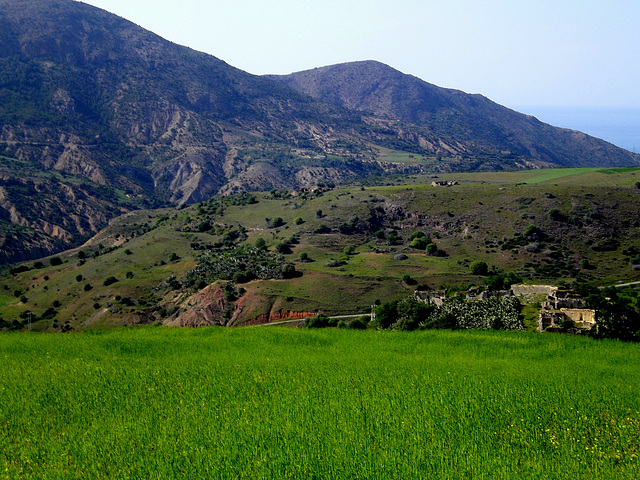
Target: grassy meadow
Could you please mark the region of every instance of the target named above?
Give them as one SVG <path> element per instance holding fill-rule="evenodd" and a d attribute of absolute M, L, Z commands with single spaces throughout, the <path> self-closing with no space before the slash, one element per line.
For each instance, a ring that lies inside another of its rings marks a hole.
<path fill-rule="evenodd" d="M 640 476 L 640 394 L 640 345 L 565 336 L 485 331 L 428 331 L 408 333 L 327 329 L 316 331 L 269 327 L 180 330 L 161 327 L 138 327 L 70 334 L 2 334 L 0 338 L 0 479 L 279 478 L 314 479 L 511 478 L 631 479 Z"/>

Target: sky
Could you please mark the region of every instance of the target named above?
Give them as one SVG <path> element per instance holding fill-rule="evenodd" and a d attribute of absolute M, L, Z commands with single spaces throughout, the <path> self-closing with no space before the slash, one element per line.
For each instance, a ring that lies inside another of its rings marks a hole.
<path fill-rule="evenodd" d="M 169 40 L 213 55 L 238 68 L 254 74 L 285 74 L 327 65 L 360 60 L 375 60 L 439 86 L 482 94 L 503 105 L 522 110 L 521 106 L 594 107 L 640 107 L 640 0 L 268 0 L 83 0 L 88 3 L 121 16 Z"/>

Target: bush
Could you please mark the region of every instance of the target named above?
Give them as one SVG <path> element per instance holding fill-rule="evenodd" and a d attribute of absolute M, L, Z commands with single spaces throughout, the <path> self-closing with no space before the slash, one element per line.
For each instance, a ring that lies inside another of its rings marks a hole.
<path fill-rule="evenodd" d="M 264 220 L 266 220 L 266 224 L 268 228 L 277 228 L 283 225 L 284 225 L 284 221 L 281 217 L 271 218 L 268 217 Z"/>
<path fill-rule="evenodd" d="M 28 266 L 24 265 L 20 265 L 22 266 L 12 268 L 11 270 L 11 274 L 13 275 L 29 271 L 30 270 Z"/>
<path fill-rule="evenodd" d="M 308 328 L 317 328 L 336 327 L 338 324 L 338 320 L 331 318 L 323 314 L 319 314 L 313 317 L 305 319 L 304 325 Z"/>
<path fill-rule="evenodd" d="M 62 265 L 63 262 L 61 258 L 59 257 L 54 257 L 50 259 L 50 265 L 53 266 L 57 266 Z"/>
<path fill-rule="evenodd" d="M 484 276 L 488 274 L 488 266 L 486 262 L 482 261 L 476 261 L 472 263 L 471 264 L 469 268 L 471 274 Z"/>
<path fill-rule="evenodd" d="M 88 284 L 85 284 L 83 288 L 85 292 L 87 292 L 93 289 L 93 286 L 91 284 L 87 283 Z"/>
<path fill-rule="evenodd" d="M 568 217 L 559 210 L 555 208 L 548 211 L 548 214 L 552 220 L 556 221 L 561 222 L 567 221 Z"/>
<path fill-rule="evenodd" d="M 200 223 L 197 228 L 199 232 L 206 232 L 212 229 L 213 228 L 211 224 L 207 221 L 204 221 Z"/>
<path fill-rule="evenodd" d="M 396 231 L 391 231 L 387 236 L 386 238 L 389 245 L 396 245 L 400 244 L 402 240 L 401 238 Z"/>
<path fill-rule="evenodd" d="M 416 285 L 417 283 L 418 282 L 414 279 L 408 274 L 404 274 L 402 277 L 402 280 L 405 284 L 410 285 Z"/>
<path fill-rule="evenodd" d="M 370 317 L 366 316 L 362 316 L 364 317 L 360 317 L 353 320 L 348 324 L 346 328 L 351 329 L 358 329 L 362 330 L 367 329 L 370 319 Z"/>
<path fill-rule="evenodd" d="M 294 219 L 294 223 L 297 225 L 300 225 L 305 222 L 304 221 L 301 217 L 297 217 Z"/>
<path fill-rule="evenodd" d="M 378 328 L 387 329 L 391 327 L 397 321 L 398 317 L 398 312 L 397 308 L 399 301 L 393 301 L 382 304 L 374 308 L 375 318 L 372 324 Z"/>
<path fill-rule="evenodd" d="M 425 248 L 426 253 L 429 255 L 434 256 L 438 256 L 438 250 L 439 252 L 437 245 L 434 243 L 429 243 Z"/>
<path fill-rule="evenodd" d="M 414 248 L 421 250 L 425 250 L 427 247 L 427 245 L 431 244 L 431 240 L 425 237 L 416 237 L 418 238 L 414 238 L 411 242 L 411 246 Z"/>
<path fill-rule="evenodd" d="M 81 282 L 84 278 L 81 274 L 78 274 L 75 278 L 77 282 Z"/>
<path fill-rule="evenodd" d="M 104 286 L 109 286 L 119 281 L 116 277 L 112 276 L 110 276 L 106 278 L 103 283 Z"/>

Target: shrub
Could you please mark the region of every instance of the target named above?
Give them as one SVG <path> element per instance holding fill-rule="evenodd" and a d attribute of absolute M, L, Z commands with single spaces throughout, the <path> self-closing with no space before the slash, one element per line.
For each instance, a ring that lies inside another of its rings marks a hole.
<path fill-rule="evenodd" d="M 93 289 L 93 286 L 91 284 L 87 283 L 88 284 L 85 284 L 83 288 L 85 292 L 87 292 Z"/>
<path fill-rule="evenodd" d="M 197 228 L 199 232 L 206 232 L 212 229 L 213 228 L 211 224 L 207 221 L 204 221 L 200 223 Z"/>
<path fill-rule="evenodd" d="M 364 317 L 360 317 L 353 320 L 348 324 L 346 328 L 351 329 L 361 329 L 359 330 L 367 329 L 369 323 L 370 317 L 366 316 L 362 316 Z"/>
<path fill-rule="evenodd" d="M 401 238 L 396 231 L 393 231 L 388 234 L 386 238 L 389 245 L 396 245 L 400 244 L 402 239 Z"/>
<path fill-rule="evenodd" d="M 410 285 L 416 285 L 417 283 L 418 282 L 414 279 L 408 274 L 404 274 L 402 277 L 402 280 L 405 284 Z"/>
<path fill-rule="evenodd" d="M 50 259 L 50 265 L 53 266 L 57 266 L 62 265 L 63 262 L 61 258 L 59 257 L 54 257 Z"/>
<path fill-rule="evenodd" d="M 548 214 L 552 220 L 556 221 L 561 222 L 567 221 L 567 216 L 562 213 L 559 209 L 553 208 L 555 209 L 549 209 Z"/>
<path fill-rule="evenodd" d="M 471 264 L 469 268 L 471 274 L 484 276 L 488 274 L 488 266 L 486 262 L 482 261 L 476 261 Z"/>
<path fill-rule="evenodd" d="M 313 317 L 305 319 L 304 325 L 308 328 L 317 328 L 336 327 L 339 323 L 337 319 L 331 318 L 323 314 L 319 314 Z"/>
<path fill-rule="evenodd" d="M 80 274 L 78 274 L 75 278 L 77 282 L 81 282 L 82 281 L 84 277 Z"/>
<path fill-rule="evenodd" d="M 271 218 L 268 217 L 264 220 L 266 220 L 266 224 L 268 228 L 277 228 L 283 225 L 284 225 L 284 221 L 281 217 Z"/>
<path fill-rule="evenodd" d="M 300 224 L 304 223 L 304 221 L 301 217 L 297 217 L 294 219 L 294 223 L 297 225 L 301 225 Z"/>
<path fill-rule="evenodd" d="M 11 274 L 13 275 L 29 271 L 29 267 L 25 265 L 20 265 L 22 266 L 12 268 L 11 270 Z"/>
<path fill-rule="evenodd" d="M 431 240 L 426 237 L 416 237 L 418 238 L 414 238 L 411 242 L 411 246 L 414 248 L 421 250 L 425 250 L 428 245 L 431 244 Z"/>
<path fill-rule="evenodd" d="M 375 319 L 373 323 L 377 328 L 387 329 L 391 327 L 397 321 L 398 315 L 398 301 L 391 301 L 393 302 L 388 302 L 375 307 L 374 311 L 375 315 Z"/>
<path fill-rule="evenodd" d="M 104 286 L 109 286 L 119 281 L 116 277 L 112 276 L 110 276 L 106 278 L 103 283 Z"/>
<path fill-rule="evenodd" d="M 437 253 L 438 249 L 436 244 L 434 243 L 429 243 L 425 248 L 426 253 L 430 255 L 434 255 Z"/>

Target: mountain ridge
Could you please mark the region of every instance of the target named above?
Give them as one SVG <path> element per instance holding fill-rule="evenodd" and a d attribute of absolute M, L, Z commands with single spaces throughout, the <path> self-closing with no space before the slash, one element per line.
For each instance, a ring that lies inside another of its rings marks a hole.
<path fill-rule="evenodd" d="M 412 75 L 405 74 L 378 61 L 370 60 L 338 64 L 285 75 L 272 75 L 268 77 L 281 81 L 297 91 L 330 103 L 377 116 L 429 128 L 438 136 L 452 136 L 457 142 L 470 141 L 482 150 L 500 142 L 518 154 L 559 166 L 599 166 L 603 156 L 619 156 L 620 166 L 637 163 L 637 156 L 611 144 L 577 131 L 550 126 L 533 117 L 502 106 L 479 94 L 468 94 L 459 90 L 438 87 Z M 583 142 L 594 151 L 582 153 L 585 149 Z M 575 159 L 576 152 L 581 152 L 582 159 Z M 465 116 L 466 124 L 461 122 L 460 114 Z M 553 146 L 554 152 L 549 152 L 549 146 Z"/>
<path fill-rule="evenodd" d="M 134 209 L 184 205 L 243 190 L 294 189 L 328 181 L 339 182 L 373 174 L 575 166 L 589 161 L 598 166 L 638 165 L 640 157 L 578 133 L 568 135 L 551 126 L 543 127 L 549 137 L 539 138 L 520 131 L 513 143 L 494 121 L 491 128 L 500 134 L 489 136 L 479 110 L 468 123 L 465 111 L 435 109 L 437 124 L 428 124 L 428 108 L 414 109 L 425 83 L 376 62 L 381 81 L 393 77 L 392 84 L 377 92 L 397 95 L 384 97 L 392 116 L 374 108 L 372 93 L 361 98 L 369 103 L 350 105 L 307 94 L 279 79 L 246 73 L 213 56 L 171 43 L 127 20 L 97 8 L 70 0 L 0 0 L 0 188 L 3 200 L 0 215 L 0 259 L 2 263 L 26 259 L 78 245 L 104 227 L 110 218 Z M 360 74 L 353 91 L 362 91 L 373 76 Z M 460 102 L 486 103 L 484 99 L 459 92 Z M 432 90 L 433 96 L 442 96 L 434 108 L 449 101 L 446 89 Z M 416 92 L 412 103 L 396 92 Z M 505 112 L 490 102 L 496 117 Z M 409 161 L 394 161 L 398 151 Z"/>

